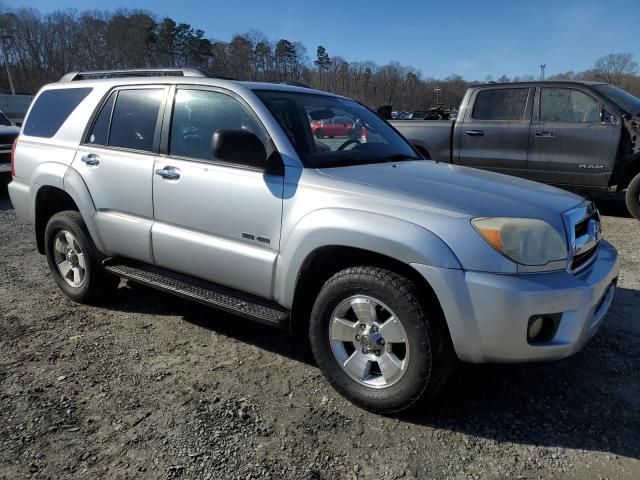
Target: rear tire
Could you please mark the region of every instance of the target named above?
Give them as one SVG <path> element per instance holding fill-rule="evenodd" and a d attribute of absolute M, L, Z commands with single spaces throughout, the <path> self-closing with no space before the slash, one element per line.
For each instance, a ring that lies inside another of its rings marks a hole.
<path fill-rule="evenodd" d="M 102 267 L 101 262 L 104 257 L 97 249 L 79 212 L 75 211 L 63 211 L 52 216 L 47 224 L 45 231 L 45 253 L 49 267 L 56 282 L 65 295 L 76 302 L 89 304 L 95 302 L 118 286 L 120 278 L 106 273 Z"/>
<path fill-rule="evenodd" d="M 321 131 L 320 129 L 316 131 L 316 138 L 320 139 L 324 138 L 324 133 L 323 135 L 322 129 Z"/>
<path fill-rule="evenodd" d="M 434 396 L 443 384 L 453 366 L 453 353 L 446 333 L 429 313 L 429 306 L 421 304 L 419 290 L 412 281 L 391 271 L 376 267 L 358 266 L 339 271 L 326 282 L 316 300 L 311 314 L 309 335 L 313 353 L 317 363 L 327 380 L 339 393 L 352 402 L 368 410 L 388 414 L 404 410 Z M 396 319 L 399 325 L 389 326 Z"/>
<path fill-rule="evenodd" d="M 634 218 L 640 220 L 640 174 L 638 174 L 632 180 L 629 184 L 626 192 L 625 199 L 626 205 L 628 210 Z"/>

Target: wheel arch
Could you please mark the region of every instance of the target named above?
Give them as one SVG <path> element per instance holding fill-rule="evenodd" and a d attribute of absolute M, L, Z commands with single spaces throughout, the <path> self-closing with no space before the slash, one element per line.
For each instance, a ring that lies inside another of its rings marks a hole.
<path fill-rule="evenodd" d="M 95 221 L 96 210 L 93 201 L 86 185 L 79 174 L 71 168 L 65 167 L 63 175 L 57 175 L 51 178 L 40 178 L 45 181 L 38 185 L 32 196 L 37 248 L 40 253 L 44 255 L 44 233 L 49 219 L 55 214 L 61 211 L 68 210 L 79 211 L 96 246 L 99 250 L 105 252 Z"/>
<path fill-rule="evenodd" d="M 640 153 L 636 153 L 632 158 L 629 163 L 625 168 L 618 185 L 618 190 L 623 190 L 627 188 L 632 180 L 638 175 L 640 175 Z"/>
<path fill-rule="evenodd" d="M 358 266 L 373 266 L 391 271 L 408 279 L 416 285 L 420 297 L 424 302 L 425 307 L 429 309 L 430 318 L 440 326 L 446 334 L 448 345 L 452 346 L 451 335 L 445 318 L 443 309 L 434 290 L 426 279 L 415 269 L 410 265 L 390 256 L 369 250 L 341 245 L 327 245 L 314 250 L 306 257 L 301 267 L 296 283 L 291 310 L 292 314 L 290 327 L 293 334 L 302 336 L 306 335 L 308 329 L 311 310 L 316 298 L 325 282 L 334 274 L 349 267 Z"/>

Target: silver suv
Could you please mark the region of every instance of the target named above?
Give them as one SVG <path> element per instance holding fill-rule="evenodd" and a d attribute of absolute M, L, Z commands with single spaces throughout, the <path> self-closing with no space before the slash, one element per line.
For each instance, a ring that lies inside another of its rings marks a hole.
<path fill-rule="evenodd" d="M 558 359 L 578 351 L 598 329 L 612 301 L 619 268 L 616 250 L 601 238 L 598 211 L 581 197 L 541 184 L 489 172 L 426 160 L 392 127 L 359 102 L 311 89 L 278 84 L 248 83 L 215 78 L 195 70 L 73 73 L 42 89 L 36 97 L 14 149 L 14 177 L 8 189 L 17 213 L 34 224 L 38 250 L 46 256 L 53 277 L 68 298 L 89 303 L 117 287 L 120 276 L 254 320 L 307 334 L 317 363 L 330 383 L 344 396 L 367 409 L 388 413 L 403 409 L 435 395 L 457 358 L 469 362 L 519 362 Z M 338 117 L 350 119 L 359 135 L 320 140 L 312 135 L 313 124 Z"/>

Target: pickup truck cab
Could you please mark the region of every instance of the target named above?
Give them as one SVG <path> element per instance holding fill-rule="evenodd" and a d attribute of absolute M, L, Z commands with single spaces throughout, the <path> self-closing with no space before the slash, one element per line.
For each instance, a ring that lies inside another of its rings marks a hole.
<path fill-rule="evenodd" d="M 427 158 L 449 163 L 479 168 L 524 178 L 583 193 L 626 190 L 626 203 L 631 214 L 640 220 L 640 100 L 627 92 L 609 84 L 594 82 L 565 82 L 545 81 L 537 82 L 477 85 L 467 90 L 456 121 L 391 121 L 392 125 L 410 141 Z"/>
<path fill-rule="evenodd" d="M 521 179 L 422 159 L 408 142 L 372 111 L 352 100 L 312 89 L 285 85 L 239 82 L 216 78 L 194 69 L 74 73 L 40 90 L 29 111 L 13 155 L 14 177 L 8 188 L 17 214 L 33 223 L 38 251 L 46 256 L 53 280 L 70 299 L 88 303 L 116 290 L 121 277 L 260 322 L 304 334 L 325 377 L 345 397 L 366 408 L 388 414 L 432 397 L 444 382 L 456 359 L 472 362 L 518 362 L 560 359 L 577 351 L 597 332 L 611 303 L 619 270 L 616 248 L 601 239 L 599 214 L 591 203 L 571 193 Z M 356 118 L 368 135 L 320 140 L 312 135 L 312 122 L 340 117 Z"/>

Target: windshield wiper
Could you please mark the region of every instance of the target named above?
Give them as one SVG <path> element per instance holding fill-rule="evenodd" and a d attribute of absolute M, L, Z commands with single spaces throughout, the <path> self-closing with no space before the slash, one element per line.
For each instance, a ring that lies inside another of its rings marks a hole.
<path fill-rule="evenodd" d="M 390 162 L 416 160 L 421 160 L 421 159 L 414 156 L 409 155 L 405 154 L 394 154 L 382 158 L 381 160 L 383 161 Z"/>

